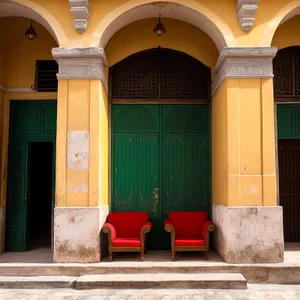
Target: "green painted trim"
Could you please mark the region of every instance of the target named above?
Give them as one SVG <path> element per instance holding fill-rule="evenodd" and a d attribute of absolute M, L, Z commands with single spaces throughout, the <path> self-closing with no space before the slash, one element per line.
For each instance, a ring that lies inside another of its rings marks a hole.
<path fill-rule="evenodd" d="M 278 139 L 300 139 L 300 104 L 276 104 L 277 106 L 277 127 Z"/>

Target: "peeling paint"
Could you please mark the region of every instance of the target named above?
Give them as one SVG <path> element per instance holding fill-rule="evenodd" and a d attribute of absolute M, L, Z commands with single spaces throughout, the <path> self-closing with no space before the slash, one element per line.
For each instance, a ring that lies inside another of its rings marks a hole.
<path fill-rule="evenodd" d="M 82 185 L 72 186 L 68 187 L 68 192 L 88 192 L 88 185 L 84 184 Z"/>
<path fill-rule="evenodd" d="M 88 170 L 89 168 L 89 132 L 87 131 L 71 131 L 69 132 L 68 133 L 68 158 L 67 156 L 68 164 L 68 168 L 76 170 Z"/>
<path fill-rule="evenodd" d="M 244 190 L 245 193 L 254 194 L 258 194 L 258 190 L 256 186 L 252 184 L 249 188 L 250 189 L 246 188 Z"/>

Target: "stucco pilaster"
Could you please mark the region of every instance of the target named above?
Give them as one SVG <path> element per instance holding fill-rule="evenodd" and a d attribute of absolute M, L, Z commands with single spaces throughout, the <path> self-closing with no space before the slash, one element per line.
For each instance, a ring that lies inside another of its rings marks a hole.
<path fill-rule="evenodd" d="M 245 78 L 273 78 L 273 59 L 277 52 L 277 48 L 273 47 L 233 47 L 231 48 L 224 48 L 221 52 L 217 62 L 214 70 L 215 74 L 215 78 L 212 84 L 212 95 L 214 95 L 221 85 L 223 81 L 229 78 L 236 78 L 240 79 Z"/>
<path fill-rule="evenodd" d="M 105 53 L 103 48 L 94 47 L 86 48 L 66 48 L 61 47 L 52 49 L 52 54 L 54 58 L 57 62 L 59 66 L 59 71 L 57 75 L 57 79 L 100 79 L 107 92 L 108 86 L 107 81 L 104 74 L 104 68 L 108 65 Z"/>
<path fill-rule="evenodd" d="M 54 248 L 53 261 L 66 263 L 67 262 L 79 263 L 100 262 L 102 255 L 103 243 L 102 238 L 101 229 L 106 220 L 109 210 L 108 206 L 102 206 L 98 207 L 57 207 L 54 211 Z"/>
<path fill-rule="evenodd" d="M 272 60 L 276 53 L 277 49 L 273 47 L 253 48 L 225 48 L 221 53 L 215 68 L 215 81 L 213 85 L 214 96 L 212 102 L 212 128 L 213 134 L 212 138 L 213 150 L 213 179 L 213 199 L 214 203 L 226 205 L 256 205 L 273 206 L 277 204 L 276 197 L 276 186 L 275 149 L 274 138 L 275 134 L 274 119 L 273 74 Z M 223 152 L 226 157 L 219 162 L 218 152 L 214 153 L 214 144 L 224 148 Z M 225 186 L 227 193 L 221 193 L 219 189 L 220 184 Z M 224 131 L 221 135 L 220 130 Z"/>
<path fill-rule="evenodd" d="M 56 206 L 54 216 L 54 262 L 98 262 L 101 258 L 102 243 L 100 237 L 101 228 L 109 211 L 108 202 L 108 163 L 108 156 L 107 152 L 108 146 L 108 130 L 106 130 L 108 121 L 107 100 L 107 82 L 103 72 L 107 64 L 104 51 L 100 48 L 53 48 L 52 53 L 59 65 L 58 80 L 58 98 L 56 160 Z"/>
<path fill-rule="evenodd" d="M 215 247 L 217 251 L 224 260 L 229 263 L 276 263 L 283 262 L 284 258 L 283 222 L 282 207 L 274 206 L 247 206 L 249 207 L 233 206 L 213 205 L 213 220 L 216 225 L 217 229 L 215 233 Z"/>

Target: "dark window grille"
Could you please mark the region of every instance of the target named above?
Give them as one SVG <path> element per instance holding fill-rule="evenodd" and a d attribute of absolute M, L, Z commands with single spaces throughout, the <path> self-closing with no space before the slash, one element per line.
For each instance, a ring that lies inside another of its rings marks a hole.
<path fill-rule="evenodd" d="M 58 72 L 58 65 L 55 60 L 37 60 L 36 63 L 36 68 L 35 83 L 32 87 L 33 90 L 37 90 L 39 92 L 55 92 L 57 91 L 58 83 L 56 75 Z"/>
<path fill-rule="evenodd" d="M 130 56 L 121 61 L 110 68 L 110 73 L 111 81 L 110 92 L 111 98 L 116 100 L 121 99 L 160 99 L 209 99 L 210 95 L 210 69 L 194 58 L 184 53 L 173 50 L 162 48 L 155 48 L 137 53 Z"/>
<path fill-rule="evenodd" d="M 277 101 L 287 102 L 291 101 L 296 102 L 294 101 L 300 102 L 300 46 L 293 46 L 279 50 L 276 56 L 273 61 L 274 81 L 274 96 Z"/>

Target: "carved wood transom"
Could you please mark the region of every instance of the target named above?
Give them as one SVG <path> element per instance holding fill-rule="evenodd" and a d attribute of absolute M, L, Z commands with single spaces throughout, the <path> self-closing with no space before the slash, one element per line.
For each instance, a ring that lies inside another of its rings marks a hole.
<path fill-rule="evenodd" d="M 200 99 L 209 99 L 210 91 L 210 69 L 196 59 L 184 53 L 172 50 L 160 48 L 146 50 L 130 56 L 113 66 L 110 70 L 111 86 L 110 94 L 112 98 L 122 98 L 171 99 L 179 98 Z"/>

